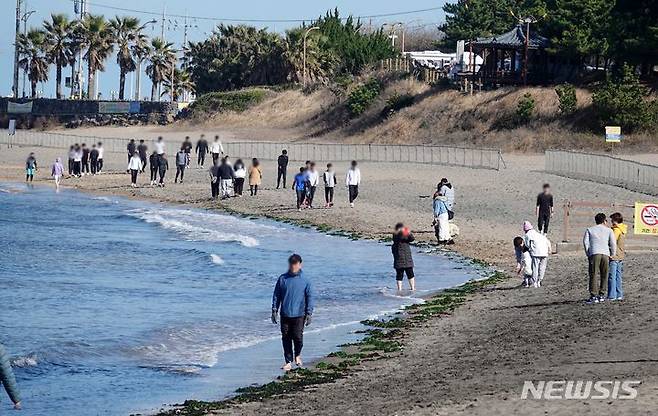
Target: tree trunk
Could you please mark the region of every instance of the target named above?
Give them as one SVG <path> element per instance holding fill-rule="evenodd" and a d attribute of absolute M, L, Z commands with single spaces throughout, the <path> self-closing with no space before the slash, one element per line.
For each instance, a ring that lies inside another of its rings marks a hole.
<path fill-rule="evenodd" d="M 89 64 L 88 67 L 88 76 L 87 95 L 87 99 L 95 100 L 96 98 L 95 84 L 94 81 L 95 76 L 95 72 L 93 69 L 91 64 Z"/>
<path fill-rule="evenodd" d="M 36 90 L 37 86 L 37 82 L 35 80 L 31 79 L 30 81 L 31 85 L 31 94 L 32 98 L 37 98 L 37 94 Z"/>
<path fill-rule="evenodd" d="M 70 64 L 71 66 L 71 83 L 70 94 L 70 98 L 73 98 L 75 89 L 75 87 L 77 80 L 76 73 L 77 61 L 74 56 Z"/>
<path fill-rule="evenodd" d="M 122 67 L 120 70 L 120 77 L 119 96 L 119 100 L 124 100 L 125 82 L 126 74 L 124 69 Z"/>
<path fill-rule="evenodd" d="M 151 94 L 151 101 L 155 101 L 155 97 L 157 89 L 157 84 L 154 80 L 152 83 Z"/>
<path fill-rule="evenodd" d="M 61 63 L 58 62 L 56 68 L 56 95 L 57 99 L 62 99 L 62 88 L 61 84 L 62 76 L 62 67 Z"/>
<path fill-rule="evenodd" d="M 135 101 L 140 101 L 141 85 L 141 65 L 142 61 L 138 59 L 137 65 L 136 76 L 135 97 L 134 96 Z"/>

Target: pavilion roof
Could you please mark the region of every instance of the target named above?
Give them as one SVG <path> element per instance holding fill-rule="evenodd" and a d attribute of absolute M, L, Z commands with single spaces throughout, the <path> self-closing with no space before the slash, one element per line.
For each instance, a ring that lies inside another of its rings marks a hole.
<path fill-rule="evenodd" d="M 496 36 L 479 38 L 473 42 L 473 46 L 482 47 L 503 47 L 516 49 L 524 47 L 526 37 L 524 27 L 520 24 L 511 30 L 505 33 Z M 528 45 L 528 49 L 543 49 L 549 46 L 549 40 L 545 37 L 542 36 L 531 30 Z"/>

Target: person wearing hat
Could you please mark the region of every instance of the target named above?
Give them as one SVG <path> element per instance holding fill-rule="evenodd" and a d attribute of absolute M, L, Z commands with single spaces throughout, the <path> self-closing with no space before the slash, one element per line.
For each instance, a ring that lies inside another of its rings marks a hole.
<path fill-rule="evenodd" d="M 532 260 L 532 283 L 535 288 L 541 287 L 541 284 L 545 274 L 548 262 L 548 256 L 551 251 L 551 244 L 547 237 L 534 229 L 533 225 L 528 221 L 524 221 L 523 226 L 523 230 L 525 234 L 524 241 Z"/>
<path fill-rule="evenodd" d="M 303 344 L 303 334 L 304 326 L 310 325 L 314 308 L 314 296 L 312 284 L 304 275 L 302 269 L 302 258 L 297 254 L 292 254 L 288 260 L 289 270 L 279 277 L 275 286 L 273 294 L 271 319 L 273 324 L 279 323 L 278 318 L 280 318 L 280 325 L 285 363 L 282 368 L 286 372 L 291 370 L 293 361 L 299 367 L 303 366 L 301 355 Z"/>

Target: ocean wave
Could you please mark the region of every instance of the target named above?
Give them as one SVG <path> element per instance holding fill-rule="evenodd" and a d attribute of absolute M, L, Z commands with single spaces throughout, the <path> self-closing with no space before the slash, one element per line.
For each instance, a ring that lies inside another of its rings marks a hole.
<path fill-rule="evenodd" d="M 38 357 L 34 352 L 28 355 L 15 357 L 10 360 L 11 365 L 14 367 L 24 368 L 29 367 L 36 367 L 39 363 Z"/>
<path fill-rule="evenodd" d="M 215 254 L 210 254 L 210 258 L 213 264 L 219 265 L 223 265 L 225 262 L 219 255 Z"/>
<path fill-rule="evenodd" d="M 260 244 L 259 240 L 251 236 L 242 233 L 242 228 L 248 227 L 236 227 L 235 224 L 223 224 L 222 222 L 226 218 L 214 218 L 214 222 L 208 222 L 205 214 L 190 210 L 152 209 L 137 209 L 127 211 L 128 215 L 142 220 L 148 223 L 152 223 L 157 224 L 163 228 L 177 233 L 192 241 L 237 242 L 246 247 L 254 247 Z"/>

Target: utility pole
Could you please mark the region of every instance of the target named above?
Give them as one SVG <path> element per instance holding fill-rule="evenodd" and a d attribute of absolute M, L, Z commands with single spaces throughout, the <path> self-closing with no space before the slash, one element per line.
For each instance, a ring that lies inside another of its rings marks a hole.
<path fill-rule="evenodd" d="M 35 10 L 29 11 L 27 9 L 28 5 L 26 0 L 23 5 L 24 6 L 24 10 L 21 18 L 23 22 L 23 32 L 26 37 L 27 33 L 27 22 L 30 16 L 36 12 Z M 26 88 L 27 70 L 25 67 L 22 72 L 23 72 L 22 77 L 22 97 L 26 97 Z"/>
<path fill-rule="evenodd" d="M 15 42 L 14 61 L 13 84 L 13 92 L 14 98 L 18 98 L 18 94 L 19 74 L 19 65 L 20 55 L 18 47 L 18 42 L 20 31 L 21 14 L 21 10 L 22 0 L 16 0 L 16 10 L 15 33 Z"/>

